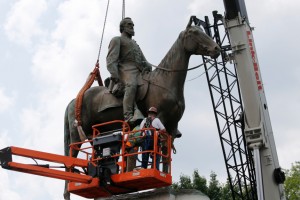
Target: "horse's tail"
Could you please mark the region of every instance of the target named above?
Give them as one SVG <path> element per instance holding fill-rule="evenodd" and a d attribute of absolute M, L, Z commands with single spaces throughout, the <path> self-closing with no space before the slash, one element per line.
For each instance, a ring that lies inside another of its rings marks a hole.
<path fill-rule="evenodd" d="M 69 104 L 66 109 L 65 113 L 64 122 L 64 152 L 65 156 L 69 156 L 69 151 L 70 151 L 69 147 L 70 143 L 70 134 L 69 121 L 68 117 L 69 107 L 70 104 Z"/>

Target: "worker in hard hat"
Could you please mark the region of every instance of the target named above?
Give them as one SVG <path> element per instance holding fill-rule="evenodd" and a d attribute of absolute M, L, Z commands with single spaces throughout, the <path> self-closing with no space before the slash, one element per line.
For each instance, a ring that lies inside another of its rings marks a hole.
<path fill-rule="evenodd" d="M 140 125 L 141 128 L 155 128 L 157 132 L 153 132 L 148 130 L 144 131 L 145 137 L 144 142 L 142 145 L 142 151 L 153 150 L 154 144 L 153 139 L 154 141 L 154 133 L 157 133 L 158 135 L 166 132 L 166 129 L 158 117 L 157 119 L 157 108 L 155 107 L 150 107 L 148 111 L 148 117 L 144 118 Z M 145 168 L 145 170 L 148 166 L 149 159 L 150 153 L 148 152 L 142 154 L 142 168 Z M 156 155 L 156 169 L 159 170 L 160 158 L 161 156 L 157 154 Z"/>

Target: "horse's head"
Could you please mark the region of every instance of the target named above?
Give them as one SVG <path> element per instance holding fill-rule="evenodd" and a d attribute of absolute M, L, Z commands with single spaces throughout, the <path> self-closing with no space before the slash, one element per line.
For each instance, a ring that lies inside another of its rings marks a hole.
<path fill-rule="evenodd" d="M 192 54 L 210 56 L 213 58 L 217 58 L 219 55 L 221 50 L 217 43 L 210 37 L 206 34 L 203 31 L 200 27 L 201 26 L 192 26 L 191 23 L 191 19 L 186 29 L 183 33 L 183 37 L 184 37 L 183 41 L 184 47 L 186 50 Z"/>

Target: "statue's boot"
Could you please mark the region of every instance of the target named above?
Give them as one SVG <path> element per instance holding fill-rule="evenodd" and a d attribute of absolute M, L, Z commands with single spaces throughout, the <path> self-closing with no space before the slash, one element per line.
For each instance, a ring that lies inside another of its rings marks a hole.
<path fill-rule="evenodd" d="M 145 117 L 142 113 L 138 108 L 135 102 L 134 107 L 134 114 L 132 120 L 133 121 L 137 123 L 141 123 L 141 122 Z"/>
<path fill-rule="evenodd" d="M 138 108 L 136 104 L 134 104 L 134 112 L 128 111 L 124 113 L 124 117 L 125 121 L 131 125 L 136 125 L 141 122 L 144 118 L 144 116 L 140 110 Z"/>
<path fill-rule="evenodd" d="M 142 114 L 137 107 L 136 102 L 135 104 L 135 99 L 137 87 L 137 85 L 131 84 L 126 84 L 125 87 L 125 92 L 123 102 L 123 107 L 124 117 L 125 121 L 129 123 L 130 125 L 134 125 L 137 119 L 141 118 Z"/>
<path fill-rule="evenodd" d="M 130 123 L 133 121 L 133 113 L 131 112 L 124 112 L 124 121 Z"/>

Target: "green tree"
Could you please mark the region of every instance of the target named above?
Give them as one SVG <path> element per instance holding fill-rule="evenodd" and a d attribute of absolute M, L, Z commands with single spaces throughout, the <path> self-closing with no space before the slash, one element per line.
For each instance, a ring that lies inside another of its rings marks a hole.
<path fill-rule="evenodd" d="M 296 161 L 294 165 L 293 163 L 291 169 L 286 171 L 286 179 L 284 183 L 286 195 L 287 200 L 299 200 L 300 198 L 300 161 Z"/>
<path fill-rule="evenodd" d="M 202 193 L 207 194 L 208 187 L 207 186 L 207 181 L 205 177 L 200 176 L 198 170 L 194 170 L 192 178 L 192 180 L 190 176 L 189 176 L 181 174 L 179 182 L 176 182 L 172 184 L 172 188 L 176 190 L 179 189 L 196 189 L 202 192 Z"/>
<path fill-rule="evenodd" d="M 198 170 L 194 170 L 193 175 L 193 184 L 192 182 L 193 189 L 196 189 L 207 195 L 208 194 L 207 191 L 208 193 L 207 181 L 205 177 L 200 176 Z"/>
<path fill-rule="evenodd" d="M 232 194 L 230 185 L 228 179 L 226 183 L 222 185 L 221 190 L 221 200 L 232 200 Z"/>
<path fill-rule="evenodd" d="M 221 200 L 232 200 L 234 194 L 234 199 L 237 200 L 251 199 L 255 199 L 256 198 L 252 198 L 251 194 L 248 194 L 249 193 L 250 193 L 249 189 L 248 189 L 248 193 L 246 192 L 246 187 L 248 187 L 242 184 L 242 192 L 237 184 L 233 188 L 234 192 L 232 194 L 231 187 L 228 179 L 226 183 L 227 184 L 222 184 L 221 191 Z"/>
<path fill-rule="evenodd" d="M 206 177 L 200 176 L 198 170 L 194 170 L 192 177 L 185 175 L 181 174 L 179 182 L 176 182 L 172 184 L 172 188 L 176 190 L 181 189 L 196 189 L 200 191 L 206 195 L 212 200 L 232 200 L 233 198 L 231 188 L 229 183 L 229 179 L 225 184 L 221 184 L 217 179 L 217 176 L 215 172 L 211 172 L 210 177 L 209 183 L 207 183 Z M 247 199 L 251 198 L 251 194 L 249 194 L 248 198 L 246 194 L 251 193 L 250 186 L 245 186 L 242 182 L 242 190 L 241 192 L 238 185 L 234 185 L 234 199 L 236 200 L 240 200 Z M 248 189 L 248 192 L 246 192 L 246 189 Z"/>
<path fill-rule="evenodd" d="M 172 186 L 175 189 L 196 189 L 207 195 L 212 200 L 231 200 L 233 199 L 231 190 L 230 185 L 228 179 L 225 184 L 221 184 L 217 179 L 217 175 L 213 172 L 211 172 L 208 187 L 207 185 L 207 181 L 205 177 L 200 176 L 198 170 L 194 170 L 192 177 L 182 174 L 178 183 L 173 183 Z M 300 200 L 300 161 L 296 161 L 292 166 L 290 170 L 286 170 L 286 180 L 284 183 L 285 191 L 287 200 Z M 246 197 L 249 192 L 250 197 L 252 193 L 251 189 L 249 185 L 242 184 L 242 194 L 237 184 L 234 187 L 234 193 L 237 194 L 235 197 L 236 200 L 241 200 L 249 197 Z"/>
<path fill-rule="evenodd" d="M 180 177 L 179 184 L 179 189 L 190 189 L 194 188 L 192 186 L 191 178 L 189 176 L 185 175 L 181 175 Z"/>
<path fill-rule="evenodd" d="M 215 172 L 211 172 L 210 177 L 210 179 L 208 189 L 208 195 L 211 200 L 219 200 L 223 199 L 221 197 L 222 193 L 221 190 L 222 188 L 218 180 L 217 179 L 217 174 L 216 176 Z"/>

